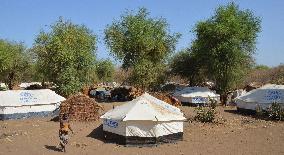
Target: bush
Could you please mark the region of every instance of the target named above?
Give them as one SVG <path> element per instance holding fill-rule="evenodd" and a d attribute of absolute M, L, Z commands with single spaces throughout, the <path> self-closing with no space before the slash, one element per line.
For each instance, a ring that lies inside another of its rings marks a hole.
<path fill-rule="evenodd" d="M 213 122 L 215 118 L 215 113 L 216 115 L 215 109 L 214 109 L 211 107 L 198 107 L 196 108 L 197 114 L 195 117 L 195 120 L 197 120 L 204 123 L 211 122 Z"/>
<path fill-rule="evenodd" d="M 267 113 L 264 111 L 260 105 L 257 105 L 255 109 L 256 113 L 256 116 L 262 118 L 260 117 L 265 117 Z"/>
<path fill-rule="evenodd" d="M 271 107 L 267 109 L 269 110 L 267 110 L 269 118 L 276 120 L 278 120 L 283 121 L 284 119 L 284 109 L 279 103 L 275 103 L 275 102 L 270 106 Z"/>
<path fill-rule="evenodd" d="M 208 106 L 213 109 L 215 109 L 217 106 L 217 100 L 213 99 L 209 97 L 209 101 Z"/>

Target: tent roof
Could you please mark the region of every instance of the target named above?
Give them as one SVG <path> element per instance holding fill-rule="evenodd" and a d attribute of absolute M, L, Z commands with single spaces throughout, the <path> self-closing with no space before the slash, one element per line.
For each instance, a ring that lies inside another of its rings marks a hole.
<path fill-rule="evenodd" d="M 125 121 L 134 120 L 162 121 L 184 120 L 186 119 L 183 115 L 179 108 L 173 106 L 152 96 L 147 93 L 144 93 L 143 95 L 133 100 L 115 108 L 109 111 L 102 116 L 100 117 L 103 118 L 117 120 Z"/>
<path fill-rule="evenodd" d="M 174 96 L 191 97 L 219 97 L 220 95 L 215 93 L 208 88 L 206 87 L 187 87 L 185 88 L 180 91 L 176 91 L 174 94 Z"/>
<path fill-rule="evenodd" d="M 253 90 L 243 95 L 236 98 L 237 100 L 241 100 L 245 102 L 260 103 L 270 103 L 275 102 L 280 103 L 284 103 L 284 85 L 267 84 L 262 87 Z"/>
<path fill-rule="evenodd" d="M 24 88 L 28 87 L 35 84 L 41 85 L 41 82 L 29 82 L 27 83 L 21 83 L 19 86 L 19 87 Z"/>
<path fill-rule="evenodd" d="M 42 89 L 38 90 L 14 90 L 0 91 L 0 106 L 14 106 L 33 105 L 41 105 L 46 104 L 57 103 L 65 100 L 65 98 L 57 94 L 53 91 L 48 89 Z"/>

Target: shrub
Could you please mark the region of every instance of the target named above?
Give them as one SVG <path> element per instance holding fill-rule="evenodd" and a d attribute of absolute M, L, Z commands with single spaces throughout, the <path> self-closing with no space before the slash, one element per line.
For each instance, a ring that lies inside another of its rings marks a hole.
<path fill-rule="evenodd" d="M 197 120 L 204 123 L 209 122 L 213 122 L 215 118 L 215 113 L 216 115 L 215 109 L 214 109 L 211 107 L 198 107 L 196 108 L 197 114 L 195 117 L 195 120 Z"/>
<path fill-rule="evenodd" d="M 213 99 L 209 97 L 209 101 L 208 106 L 212 108 L 213 109 L 215 109 L 217 106 L 217 100 Z"/>
<path fill-rule="evenodd" d="M 274 102 L 268 109 L 267 111 L 268 113 L 269 118 L 276 120 L 284 120 L 284 108 L 278 103 Z"/>

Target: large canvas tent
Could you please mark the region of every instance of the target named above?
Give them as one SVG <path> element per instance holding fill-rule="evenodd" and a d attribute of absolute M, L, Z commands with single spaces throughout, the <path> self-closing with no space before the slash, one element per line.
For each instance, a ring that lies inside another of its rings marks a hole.
<path fill-rule="evenodd" d="M 113 141 L 120 144 L 132 145 L 143 144 L 152 144 L 166 142 L 170 142 L 183 139 L 183 122 L 185 118 L 179 108 L 175 107 L 164 102 L 146 93 L 141 96 L 120 106 L 114 108 L 106 113 L 101 117 L 103 120 L 103 127 L 104 133 L 106 140 Z"/>
<path fill-rule="evenodd" d="M 27 118 L 35 116 L 46 116 L 50 114 L 56 109 L 60 106 L 60 102 L 65 100 L 65 98 L 57 94 L 53 91 L 48 89 L 42 89 L 40 90 L 14 90 L 0 91 L 0 120 L 9 119 L 14 119 Z"/>
<path fill-rule="evenodd" d="M 179 91 L 177 91 L 172 95 L 174 96 L 179 100 L 184 103 L 201 104 L 207 103 L 209 102 L 209 98 L 213 99 L 219 102 L 220 100 L 220 95 L 215 93 L 216 92 L 211 91 L 209 88 L 205 87 L 187 87 Z"/>
<path fill-rule="evenodd" d="M 256 110 L 257 107 L 259 107 L 265 110 L 270 107 L 270 105 L 274 102 L 282 104 L 283 108 L 284 106 L 284 85 L 267 84 L 257 89 L 255 89 L 243 95 L 236 98 L 235 101 L 238 109 Z"/>

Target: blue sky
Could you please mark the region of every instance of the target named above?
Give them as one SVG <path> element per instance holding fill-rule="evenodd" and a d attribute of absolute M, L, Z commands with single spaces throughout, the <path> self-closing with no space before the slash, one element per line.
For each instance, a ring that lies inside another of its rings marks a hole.
<path fill-rule="evenodd" d="M 57 20 L 61 15 L 64 19 L 68 19 L 77 24 L 83 24 L 92 30 L 98 37 L 98 49 L 97 54 L 99 58 L 111 58 L 103 42 L 103 31 L 107 24 L 111 24 L 114 19 L 119 19 L 120 15 L 127 10 L 136 10 L 140 7 L 145 7 L 150 11 L 152 17 L 165 17 L 169 23 L 171 32 L 178 32 L 182 34 L 177 46 L 177 50 L 187 47 L 194 38 L 194 34 L 190 31 L 198 21 L 205 20 L 213 15 L 215 8 L 220 5 L 226 4 L 232 1 L 224 0 L 201 0 L 197 1 L 185 0 L 102 0 L 98 1 L 94 0 L 44 0 L 1 0 L 0 5 L 0 38 L 5 39 L 24 42 L 27 47 L 31 47 L 37 34 L 40 30 L 45 29 Z M 284 62 L 284 0 L 259 0 L 255 1 L 251 0 L 234 0 L 242 9 L 249 9 L 253 11 L 255 15 L 262 17 L 262 31 L 259 35 L 257 43 L 257 49 L 255 57 L 257 63 L 272 66 L 276 66 Z"/>

